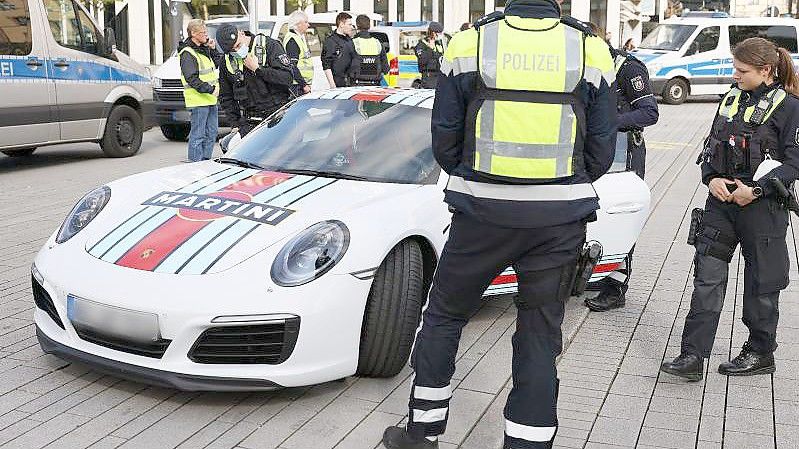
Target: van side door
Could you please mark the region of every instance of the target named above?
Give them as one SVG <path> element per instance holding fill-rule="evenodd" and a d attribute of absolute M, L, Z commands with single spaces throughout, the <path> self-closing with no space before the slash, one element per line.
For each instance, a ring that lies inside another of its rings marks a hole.
<path fill-rule="evenodd" d="M 53 117 L 51 106 L 55 99 L 54 85 L 47 75 L 47 48 L 42 38 L 44 27 L 36 0 L 18 0 L 4 0 L 0 5 L 0 67 L 0 136 L 0 148 L 31 147 L 58 140 L 58 126 Z"/>
<path fill-rule="evenodd" d="M 696 95 L 714 94 L 726 92 L 730 83 L 724 84 L 720 78 L 725 58 L 728 52 L 720 46 L 720 26 L 708 26 L 700 29 L 686 50 L 683 60 L 690 75 L 691 94 Z"/>
<path fill-rule="evenodd" d="M 113 61 L 102 57 L 102 37 L 87 14 L 72 0 L 43 0 L 49 29 L 50 45 L 50 53 L 49 70 L 56 83 L 57 108 L 62 140 L 85 140 L 98 139 L 102 136 L 104 123 L 110 106 L 103 102 L 114 87 L 111 65 Z"/>

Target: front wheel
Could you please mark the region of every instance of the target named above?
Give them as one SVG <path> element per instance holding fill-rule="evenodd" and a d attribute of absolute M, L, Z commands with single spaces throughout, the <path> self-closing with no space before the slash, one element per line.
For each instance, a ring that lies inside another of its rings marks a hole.
<path fill-rule="evenodd" d="M 31 148 L 27 148 L 10 150 L 5 150 L 1 152 L 10 157 L 27 157 L 32 155 L 37 148 L 32 146 Z"/>
<path fill-rule="evenodd" d="M 117 105 L 112 109 L 107 121 L 105 131 L 102 139 L 100 143 L 102 149 L 106 156 L 115 158 L 132 156 L 137 153 L 141 145 L 143 134 L 143 128 L 142 119 L 136 110 L 129 106 L 125 105 Z"/>
<path fill-rule="evenodd" d="M 357 374 L 372 377 L 391 377 L 400 372 L 407 361 L 410 354 L 424 301 L 424 280 L 422 252 L 418 243 L 412 240 L 405 240 L 393 248 L 377 270 L 367 301 L 362 328 L 359 358 Z"/>
<path fill-rule="evenodd" d="M 675 78 L 667 82 L 664 88 L 662 95 L 664 102 L 668 104 L 677 105 L 682 104 L 687 99 L 689 88 L 688 82 L 680 78 Z"/>

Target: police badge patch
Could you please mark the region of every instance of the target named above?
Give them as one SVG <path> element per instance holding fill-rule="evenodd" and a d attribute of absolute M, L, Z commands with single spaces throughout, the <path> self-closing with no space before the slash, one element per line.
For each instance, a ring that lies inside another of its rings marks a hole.
<path fill-rule="evenodd" d="M 630 81 L 633 88 L 636 92 L 640 92 L 644 90 L 644 82 L 642 76 L 638 75 L 640 76 L 633 77 Z"/>
<path fill-rule="evenodd" d="M 797 128 L 795 134 L 795 143 L 798 147 L 799 145 L 799 128 Z"/>
<path fill-rule="evenodd" d="M 286 66 L 290 66 L 290 60 L 287 54 L 281 54 L 280 56 L 279 54 L 279 59 L 282 64 Z"/>

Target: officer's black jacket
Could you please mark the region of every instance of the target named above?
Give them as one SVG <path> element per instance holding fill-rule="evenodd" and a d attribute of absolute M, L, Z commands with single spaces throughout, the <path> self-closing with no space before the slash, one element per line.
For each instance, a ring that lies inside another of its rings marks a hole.
<path fill-rule="evenodd" d="M 474 97 L 475 87 L 479 76 L 477 72 L 467 72 L 452 76 L 441 76 L 438 82 L 432 116 L 432 139 L 435 158 L 444 171 L 451 175 L 470 180 L 487 183 L 498 182 L 472 169 L 463 159 L 466 150 L 464 144 L 468 106 Z M 614 159 L 616 135 L 616 96 L 614 90 L 603 79 L 598 89 L 591 88 L 584 80 L 578 88 L 586 107 L 586 138 L 584 144 L 584 170 L 580 170 L 573 178 L 551 183 L 570 184 L 593 182 L 607 172 Z M 594 198 L 580 201 L 565 208 L 553 204 L 551 208 L 554 212 L 544 217 L 536 217 L 535 221 L 541 226 L 550 226 L 578 220 L 590 215 L 598 208 Z M 552 0 L 517 0 L 505 9 L 505 14 L 530 18 L 560 18 L 560 11 Z M 519 218 L 520 223 L 528 218 Z"/>
<path fill-rule="evenodd" d="M 774 169 L 756 183 L 762 187 L 765 196 L 774 195 L 775 191 L 768 179 L 775 176 L 779 178 L 786 186 L 792 183 L 799 177 L 799 99 L 795 95 L 789 94 L 782 103 L 772 114 L 767 121 L 759 126 L 768 126 L 773 134 L 777 136 L 778 146 L 774 159 L 780 160 L 784 164 Z M 753 91 L 749 92 L 743 91 L 738 110 L 740 116 L 746 108 L 755 104 L 763 95 L 780 86 L 777 82 L 769 86 L 763 84 Z M 714 170 L 709 162 L 705 161 L 701 164 L 702 176 L 702 182 L 707 185 L 713 178 L 723 176 Z M 741 179 L 745 183 L 751 183 L 751 179 Z"/>
<path fill-rule="evenodd" d="M 292 74 L 294 79 L 301 88 L 308 84 L 302 76 L 300 71 L 297 65 L 300 55 L 301 50 L 295 40 L 291 39 L 286 44 L 285 51 L 292 63 Z M 290 30 L 287 32 L 297 34 L 294 30 Z"/>
<path fill-rule="evenodd" d="M 188 85 L 201 93 L 212 93 L 214 90 L 214 86 L 199 79 L 199 69 L 197 59 L 189 53 L 184 53 L 180 55 L 180 63 L 181 71 Z M 203 54 L 212 60 L 218 67 L 222 61 L 222 54 L 216 50 L 204 45 L 197 45 L 189 38 L 180 43 L 178 50 L 179 51 L 188 46 L 198 53 Z"/>
<path fill-rule="evenodd" d="M 422 40 L 420 40 L 415 47 L 415 53 L 417 57 L 419 72 L 423 74 L 438 74 L 441 68 L 440 61 L 442 54 L 432 48 Z"/>
<path fill-rule="evenodd" d="M 247 128 L 247 117 L 242 116 L 241 110 L 244 109 L 247 115 L 264 116 L 272 113 L 288 102 L 290 94 L 289 88 L 293 79 L 291 68 L 291 64 L 280 43 L 272 38 L 267 38 L 267 65 L 258 67 L 254 72 L 244 67 L 242 71 L 244 76 L 244 83 L 237 82 L 235 75 L 230 73 L 224 60 L 220 64 L 220 106 L 236 126 Z M 248 31 L 244 33 L 253 36 Z M 253 43 L 251 40 L 251 51 Z"/>
<path fill-rule="evenodd" d="M 330 36 L 327 37 L 324 43 L 321 56 L 323 70 L 331 70 L 334 79 L 338 87 L 344 86 L 347 77 L 354 69 L 353 65 L 357 65 L 357 56 L 352 39 L 348 36 L 342 35 L 337 32 L 333 32 Z"/>
<path fill-rule="evenodd" d="M 619 109 L 617 120 L 617 126 L 620 131 L 639 130 L 657 123 L 659 116 L 657 102 L 653 94 L 646 66 L 633 56 L 622 51 L 611 48 L 611 54 L 615 59 L 618 55 L 625 58 L 616 75 L 616 87 Z"/>

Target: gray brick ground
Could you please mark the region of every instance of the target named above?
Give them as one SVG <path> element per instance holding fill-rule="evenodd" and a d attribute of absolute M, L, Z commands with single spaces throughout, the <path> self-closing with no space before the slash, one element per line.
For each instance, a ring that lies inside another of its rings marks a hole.
<path fill-rule="evenodd" d="M 187 448 L 378 449 L 383 428 L 403 422 L 412 373 L 408 368 L 392 379 L 349 379 L 318 386 L 266 393 L 210 394 L 184 393 L 126 382 L 41 353 L 34 335 L 29 270 L 32 257 L 81 194 L 97 185 L 129 174 L 173 164 L 185 157 L 185 144 L 168 143 L 155 131 L 146 133 L 142 154 L 124 161 L 105 159 L 93 144 L 40 149 L 30 161 L 18 161 L 0 157 L 0 191 L 15 193 L 0 198 L 0 447 L 98 448 Z M 796 250 L 791 252 L 791 284 L 782 296 L 776 375 L 728 379 L 716 373 L 716 365 L 736 355 L 747 333 L 740 320 L 743 262 L 737 254 L 731 265 L 728 296 L 704 381 L 689 385 L 658 372 L 659 363 L 678 354 L 683 321 L 690 303 L 693 250 L 684 243 L 690 209 L 702 204 L 706 195 L 693 161 L 716 104 L 692 102 L 679 106 L 662 106 L 660 123 L 646 132 L 648 147 L 647 182 L 651 188 L 653 209 L 638 243 L 633 275 L 626 308 L 600 314 L 588 314 L 578 301 L 570 301 L 564 326 L 565 350 L 559 362 L 561 386 L 557 448 L 599 449 L 640 448 L 799 448 L 799 275 Z M 464 330 L 456 364 L 451 422 L 439 445 L 443 449 L 497 449 L 502 446 L 503 408 L 509 390 L 510 342 L 516 313 L 510 299 L 490 300 Z M 789 229 L 789 248 L 794 248 L 799 229 Z M 33 183 L 32 179 L 49 179 L 49 183 Z"/>

